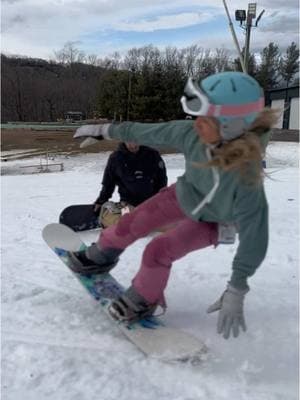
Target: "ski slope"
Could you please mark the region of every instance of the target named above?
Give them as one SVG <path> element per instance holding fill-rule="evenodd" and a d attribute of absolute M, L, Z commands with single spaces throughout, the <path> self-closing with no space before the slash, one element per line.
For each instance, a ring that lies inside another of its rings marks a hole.
<path fill-rule="evenodd" d="M 46 224 L 57 221 L 60 211 L 68 205 L 93 202 L 100 188 L 101 176 L 109 153 L 84 155 L 71 158 L 57 157 L 56 161 L 64 162 L 65 172 L 25 175 L 18 175 L 18 167 L 35 161 L 10 161 L 5 166 L 10 173 L 2 177 L 2 395 L 5 400 L 264 400 L 296 400 L 298 396 L 298 291 L 299 222 L 298 148 L 296 143 L 272 143 L 268 148 L 266 190 L 270 206 L 270 244 L 266 259 L 249 283 L 251 288 L 245 302 L 245 314 L 248 331 L 236 339 L 225 340 L 216 333 L 217 314 L 206 315 L 206 308 L 220 296 L 230 275 L 235 246 L 221 246 L 194 252 L 174 264 L 167 291 L 168 311 L 164 318 L 167 324 L 180 328 L 204 340 L 210 350 L 201 365 L 167 364 L 146 358 L 105 317 L 67 269 L 59 262 L 42 240 L 41 231 Z M 137 270 L 143 249 L 150 237 L 137 242 L 125 251 L 114 273 L 124 285 L 128 285 Z M 181 155 L 165 155 L 170 184 L 183 172 L 184 162 Z M 95 233 L 87 233 L 81 235 L 88 243 L 95 239 Z"/>

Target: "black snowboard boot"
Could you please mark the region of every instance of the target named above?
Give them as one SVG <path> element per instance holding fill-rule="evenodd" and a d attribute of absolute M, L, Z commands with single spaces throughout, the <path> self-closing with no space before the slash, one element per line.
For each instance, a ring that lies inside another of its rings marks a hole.
<path fill-rule="evenodd" d="M 71 261 L 70 268 L 75 272 L 84 274 L 103 273 L 107 273 L 116 265 L 119 260 L 119 256 L 123 251 L 123 249 L 119 249 L 109 248 L 102 250 L 95 242 L 92 245 L 81 251 L 73 252 L 69 251 L 68 255 Z"/>
<path fill-rule="evenodd" d="M 109 308 L 109 312 L 114 319 L 121 321 L 127 321 L 132 323 L 141 319 L 152 316 L 157 308 L 157 304 L 151 304 L 144 299 L 141 295 L 137 293 L 133 286 L 130 286 L 117 300 L 113 300 Z"/>

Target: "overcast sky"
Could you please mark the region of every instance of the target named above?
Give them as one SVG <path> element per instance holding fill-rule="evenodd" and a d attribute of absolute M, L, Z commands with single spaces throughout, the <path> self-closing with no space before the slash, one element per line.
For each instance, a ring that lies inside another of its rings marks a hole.
<path fill-rule="evenodd" d="M 216 48 L 225 47 L 233 52 L 234 48 L 222 0 L 173 0 L 169 2 L 165 0 L 2 0 L 1 12 L 2 52 L 11 55 L 19 55 L 49 59 L 54 57 L 54 51 L 60 50 L 66 42 L 75 42 L 77 48 L 88 54 L 93 54 L 103 57 L 117 51 L 123 53 L 132 48 L 151 44 L 162 49 L 168 46 L 174 46 L 180 48 L 196 44 L 204 48 Z M 257 6 L 257 16 L 265 8 L 264 13 L 258 27 L 251 31 L 251 51 L 258 51 L 273 41 L 283 50 L 293 41 L 298 42 L 298 0 L 262 0 Z M 248 2 L 241 0 L 226 0 L 241 48 L 245 39 L 244 32 L 234 18 L 235 9 L 248 9 Z"/>

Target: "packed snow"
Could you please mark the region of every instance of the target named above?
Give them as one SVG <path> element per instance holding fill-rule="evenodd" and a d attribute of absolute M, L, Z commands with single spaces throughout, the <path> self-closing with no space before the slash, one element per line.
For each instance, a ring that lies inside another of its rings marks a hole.
<path fill-rule="evenodd" d="M 209 349 L 203 362 L 196 366 L 181 363 L 169 364 L 147 358 L 109 321 L 72 275 L 43 242 L 41 232 L 46 223 L 57 222 L 60 211 L 69 205 L 94 202 L 101 185 L 101 176 L 109 153 L 90 154 L 73 157 L 57 156 L 52 162 L 64 162 L 64 172 L 29 174 L 19 166 L 39 164 L 40 159 L 9 161 L 3 165 L 2 188 L 2 396 L 6 400 L 203 400 L 296 400 L 298 396 L 298 283 L 299 229 L 298 144 L 280 142 L 270 144 L 266 158 L 267 164 L 265 185 L 270 207 L 270 242 L 267 256 L 258 271 L 249 281 L 251 289 L 245 300 L 245 314 L 248 330 L 235 339 L 224 340 L 216 331 L 217 314 L 206 314 L 206 308 L 221 295 L 231 272 L 231 263 L 237 245 L 225 245 L 194 252 L 174 264 L 167 291 L 168 311 L 164 317 L 165 324 L 184 330 L 203 340 Z M 137 270 L 143 249 L 151 237 L 136 242 L 126 250 L 113 273 L 127 287 Z M 170 184 L 183 172 L 184 162 L 182 155 L 164 155 Z M 88 243 L 95 239 L 96 232 L 88 232 L 81 235 Z"/>

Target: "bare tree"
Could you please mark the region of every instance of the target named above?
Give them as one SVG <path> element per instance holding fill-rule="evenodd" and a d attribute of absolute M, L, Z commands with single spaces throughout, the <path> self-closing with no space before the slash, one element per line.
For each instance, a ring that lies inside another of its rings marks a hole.
<path fill-rule="evenodd" d="M 54 52 L 56 60 L 60 63 L 64 64 L 71 65 L 75 63 L 80 63 L 84 62 L 85 58 L 85 53 L 77 48 L 75 46 L 77 42 L 70 42 L 72 41 L 65 43 L 64 47 L 60 50 Z"/>
<path fill-rule="evenodd" d="M 222 47 L 223 48 L 216 48 L 215 51 L 216 54 L 215 59 L 216 60 L 215 65 L 215 72 L 217 73 L 225 71 L 229 69 L 229 50 Z"/>
<path fill-rule="evenodd" d="M 189 76 L 193 77 L 197 75 L 197 61 L 202 58 L 203 54 L 203 50 L 200 46 L 196 45 L 194 45 L 189 47 L 182 49 L 182 53 L 183 63 L 184 70 L 187 76 Z"/>
<path fill-rule="evenodd" d="M 95 66 L 98 65 L 98 56 L 94 54 L 89 54 L 86 58 L 86 62 L 87 64 Z"/>

